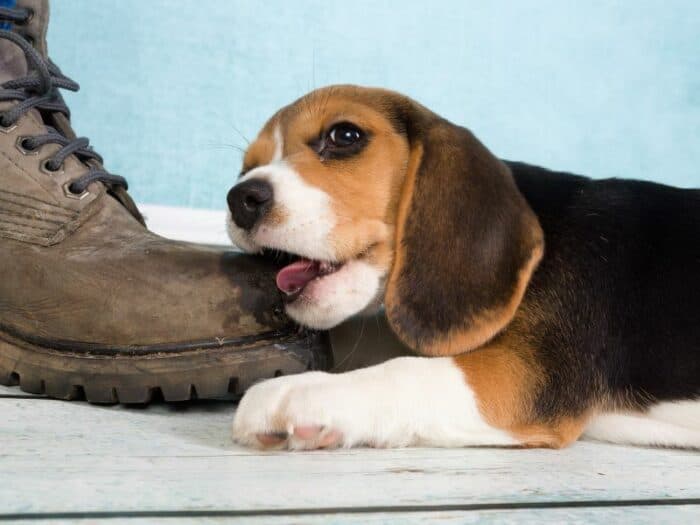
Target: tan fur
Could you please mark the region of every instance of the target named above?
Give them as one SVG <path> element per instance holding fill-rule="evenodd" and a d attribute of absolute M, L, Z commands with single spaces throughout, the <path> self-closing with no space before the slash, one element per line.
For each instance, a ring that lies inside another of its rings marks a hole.
<path fill-rule="evenodd" d="M 475 393 L 481 413 L 489 424 L 506 431 L 522 442 L 522 446 L 533 447 L 562 448 L 577 440 L 584 428 L 589 416 L 585 414 L 579 417 L 562 416 L 559 420 L 544 423 L 537 420 L 533 413 L 533 404 L 538 391 L 542 387 L 543 371 L 538 368 L 533 349 L 529 348 L 523 339 L 513 336 L 507 336 L 478 350 L 455 357 L 455 362 L 463 371 L 467 382 Z"/>
<path fill-rule="evenodd" d="M 275 143 L 272 131 L 274 124 L 271 120 L 260 133 L 254 142 L 251 143 L 246 151 L 243 162 L 242 172 L 246 172 L 258 166 L 268 164 L 273 157 L 275 149 Z"/>

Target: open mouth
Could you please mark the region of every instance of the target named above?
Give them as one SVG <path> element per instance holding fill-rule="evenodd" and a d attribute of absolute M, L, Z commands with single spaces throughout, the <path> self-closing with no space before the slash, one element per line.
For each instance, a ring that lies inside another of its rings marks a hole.
<path fill-rule="evenodd" d="M 302 294 L 307 286 L 313 282 L 320 280 L 338 271 L 342 267 L 342 263 L 334 263 L 327 261 L 316 260 L 305 258 L 292 254 L 284 252 L 277 252 L 275 255 L 276 259 L 281 260 L 286 263 L 279 271 L 276 276 L 276 284 L 278 288 L 284 295 L 284 299 L 286 303 L 291 303 L 298 299 Z"/>

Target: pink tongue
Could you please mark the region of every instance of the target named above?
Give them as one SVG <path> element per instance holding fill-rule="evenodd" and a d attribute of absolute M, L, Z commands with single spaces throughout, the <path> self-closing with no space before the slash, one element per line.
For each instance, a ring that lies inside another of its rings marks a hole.
<path fill-rule="evenodd" d="M 306 259 L 301 259 L 281 269 L 276 276 L 276 283 L 278 288 L 286 294 L 293 294 L 304 288 L 309 282 L 319 275 L 320 269 L 319 261 L 313 261 Z"/>

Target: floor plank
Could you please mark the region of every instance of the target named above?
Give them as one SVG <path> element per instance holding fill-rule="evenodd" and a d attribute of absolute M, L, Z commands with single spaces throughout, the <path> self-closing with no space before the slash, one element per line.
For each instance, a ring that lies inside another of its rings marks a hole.
<path fill-rule="evenodd" d="M 253 525 L 361 525 L 365 524 L 378 525 L 414 525 L 438 522 L 445 525 L 460 524 L 515 524 L 552 525 L 565 523 L 569 525 L 586 524 L 633 523 L 637 525 L 694 524 L 700 520 L 700 505 L 684 505 L 682 506 L 662 506 L 648 507 L 640 506 L 617 508 L 589 508 L 494 510 L 463 512 L 455 511 L 381 513 L 303 515 L 299 516 L 248 516 L 242 517 L 220 516 L 216 517 L 198 516 L 196 522 L 206 525 L 219 525 L 225 523 L 243 523 Z M 145 517 L 97 518 L 91 516 L 85 518 L 92 525 L 104 524 L 109 525 L 180 525 L 193 522 L 194 516 Z M 76 523 L 75 518 L 70 519 L 42 520 L 41 523 L 53 525 L 66 525 Z M 12 521 L 8 522 L 26 525 L 27 521 Z"/>
<path fill-rule="evenodd" d="M 228 434 L 234 405 L 223 402 L 152 406 L 146 409 L 98 406 L 41 399 L 0 399 L 3 423 L 0 427 L 0 477 L 13 481 L 0 487 L 0 513 L 191 511 L 237 511 L 341 508 L 405 508 L 507 503 L 524 504 L 570 501 L 651 500 L 700 497 L 700 454 L 686 451 L 638 449 L 583 442 L 563 451 L 485 449 L 451 449 L 359 450 L 287 454 L 255 452 L 232 445 Z"/>

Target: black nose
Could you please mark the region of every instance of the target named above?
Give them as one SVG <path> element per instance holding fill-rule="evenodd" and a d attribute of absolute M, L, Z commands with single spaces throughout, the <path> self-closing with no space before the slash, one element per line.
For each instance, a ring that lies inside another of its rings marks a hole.
<path fill-rule="evenodd" d="M 233 220 L 237 226 L 246 230 L 250 230 L 268 211 L 272 204 L 273 194 L 273 190 L 271 186 L 267 181 L 259 179 L 252 179 L 235 185 L 230 191 L 227 196 L 227 200 Z"/>

